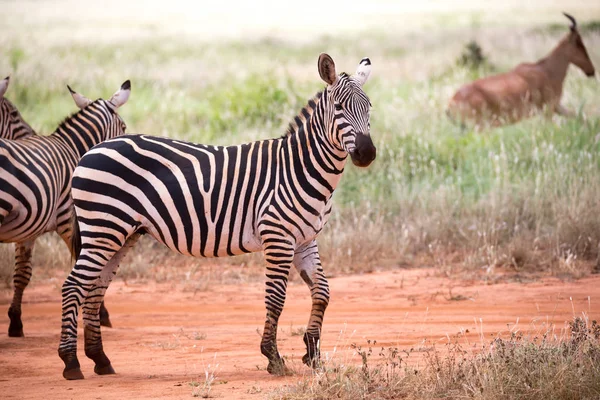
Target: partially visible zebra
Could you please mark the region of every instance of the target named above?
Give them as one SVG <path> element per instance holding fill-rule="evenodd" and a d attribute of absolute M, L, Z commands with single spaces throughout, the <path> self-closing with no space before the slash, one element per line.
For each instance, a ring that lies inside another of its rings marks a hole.
<path fill-rule="evenodd" d="M 108 102 L 102 99 L 92 102 L 69 88 L 76 104 L 81 110 L 61 123 L 55 132 L 49 136 L 33 136 L 19 140 L 0 140 L 0 243 L 16 243 L 15 250 L 16 262 L 14 278 L 14 296 L 8 312 L 10 320 L 9 335 L 14 337 L 23 336 L 23 327 L 21 319 L 21 305 L 23 292 L 30 280 L 32 272 L 31 259 L 33 246 L 37 237 L 47 232 L 56 231 L 72 251 L 72 200 L 70 195 L 72 174 L 81 156 L 93 146 L 103 141 L 125 133 L 126 125 L 116 111 L 127 101 L 130 93 L 130 84 L 127 80 Z M 111 326 L 106 312 L 104 324 Z"/>
<path fill-rule="evenodd" d="M 276 337 L 278 320 L 284 305 L 288 276 L 293 263 L 311 292 L 312 309 L 304 339 L 307 349 L 302 362 L 315 367 L 319 361 L 319 344 L 324 313 L 329 301 L 329 287 L 322 268 L 315 239 L 325 224 L 331 212 L 333 193 L 342 175 L 348 154 L 356 166 L 366 167 L 375 159 L 376 150 L 370 137 L 370 102 L 362 88 L 370 73 L 371 64 L 368 58 L 361 60 L 355 75 L 336 74 L 334 61 L 324 53 L 318 59 L 318 71 L 328 86 L 311 100 L 294 119 L 285 137 L 229 147 L 201 145 L 171 139 L 141 135 L 128 135 L 105 142 L 88 152 L 81 160 L 74 173 L 72 193 L 77 221 L 74 248 L 78 256 L 75 266 L 63 285 L 63 307 L 61 340 L 58 352 L 65 365 L 63 376 L 67 379 L 84 379 L 77 356 L 77 321 L 79 309 L 83 305 L 85 354 L 94 361 L 96 374 L 113 374 L 114 370 L 103 350 L 97 308 L 123 257 L 141 235 L 147 233 L 174 251 L 197 257 L 216 257 L 263 251 L 267 263 L 265 300 L 267 313 L 260 350 L 269 360 L 267 371 L 273 374 L 289 374 L 277 348 Z"/>
<path fill-rule="evenodd" d="M 0 82 L 0 139 L 9 139 L 13 140 L 17 139 L 21 139 L 35 134 L 32 128 L 24 121 L 16 107 L 7 99 L 3 97 L 9 85 L 9 77 L 7 77 Z"/>

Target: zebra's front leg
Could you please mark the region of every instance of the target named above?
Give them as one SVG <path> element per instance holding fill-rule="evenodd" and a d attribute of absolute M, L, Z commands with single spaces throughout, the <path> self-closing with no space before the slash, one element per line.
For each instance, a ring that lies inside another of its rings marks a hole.
<path fill-rule="evenodd" d="M 266 315 L 266 319 L 261 344 L 261 353 L 268 358 L 269 362 L 267 370 L 270 374 L 279 375 L 291 375 L 293 372 L 286 367 L 283 359 L 278 352 L 277 343 L 277 335 L 278 321 L 285 302 L 287 285 L 289 272 L 293 259 L 294 250 L 291 244 L 287 243 L 279 243 L 268 242 L 272 244 L 265 245 L 265 259 L 267 263 L 266 272 L 266 291 L 265 295 Z"/>
<path fill-rule="evenodd" d="M 14 286 L 14 290 L 13 299 L 8 310 L 8 314 L 10 321 L 8 332 L 9 337 L 24 337 L 23 326 L 21 318 L 21 308 L 23 293 L 30 281 L 32 273 L 32 268 L 31 264 L 33 247 L 35 239 L 15 244 L 15 269 L 13 278 Z"/>
<path fill-rule="evenodd" d="M 305 364 L 313 368 L 320 366 L 320 345 L 322 325 L 325 311 L 328 305 L 330 296 L 328 282 L 324 274 L 321 264 L 316 241 L 314 240 L 299 247 L 296 252 L 294 259 L 294 264 L 303 280 L 307 285 L 311 292 L 312 306 L 310 317 L 304 337 L 307 352 L 302 359 Z"/>

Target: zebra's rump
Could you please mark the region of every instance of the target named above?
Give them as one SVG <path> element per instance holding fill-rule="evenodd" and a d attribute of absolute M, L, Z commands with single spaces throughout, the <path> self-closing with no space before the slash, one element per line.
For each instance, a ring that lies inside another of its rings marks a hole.
<path fill-rule="evenodd" d="M 33 138 L 16 141 L 0 140 L 0 242 L 14 242 L 33 238 L 54 228 L 56 224 L 56 218 L 55 211 L 60 200 L 61 178 L 64 174 L 59 167 L 63 164 L 60 159 L 48 164 L 48 149 L 39 149 Z"/>

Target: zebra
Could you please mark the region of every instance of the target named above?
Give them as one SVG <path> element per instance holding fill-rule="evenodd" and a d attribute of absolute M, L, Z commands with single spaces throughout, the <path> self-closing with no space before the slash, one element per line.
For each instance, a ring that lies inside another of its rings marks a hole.
<path fill-rule="evenodd" d="M 36 134 L 27 122 L 25 122 L 17 109 L 8 99 L 4 98 L 4 95 L 8 87 L 10 78 L 7 77 L 0 82 L 0 139 L 9 139 L 13 140 L 20 139 Z"/>
<path fill-rule="evenodd" d="M 130 82 L 126 81 L 108 102 L 100 98 L 93 102 L 68 87 L 75 102 L 81 110 L 64 120 L 51 136 L 33 136 L 19 140 L 0 140 L 0 243 L 16 243 L 15 252 L 14 295 L 8 311 L 10 322 L 8 332 L 11 337 L 24 337 L 21 315 L 21 305 L 23 293 L 30 280 L 32 272 L 31 260 L 34 243 L 37 237 L 47 232 L 56 231 L 70 249 L 73 231 L 71 224 L 72 200 L 70 195 L 72 174 L 81 156 L 93 146 L 103 141 L 125 133 L 126 126 L 116 110 L 127 101 L 130 93 Z M 104 325 L 110 326 L 109 314 L 104 310 Z"/>
<path fill-rule="evenodd" d="M 362 88 L 370 75 L 371 63 L 367 57 L 360 61 L 355 75 L 336 74 L 334 61 L 328 54 L 320 54 L 317 68 L 327 87 L 310 100 L 294 119 L 283 137 L 234 146 L 211 146 L 146 135 L 128 135 L 104 142 L 94 148 L 81 159 L 74 173 L 72 193 L 76 220 L 73 249 L 78 256 L 72 271 L 62 286 L 62 330 L 58 353 L 65 365 L 63 376 L 67 380 L 84 378 L 77 357 L 77 323 L 79 308 L 83 305 L 85 355 L 95 362 L 94 372 L 100 375 L 116 373 L 103 349 L 97 309 L 123 257 L 142 234 L 149 234 L 175 252 L 196 257 L 221 257 L 263 251 L 266 262 L 266 317 L 260 349 L 268 361 L 267 372 L 282 375 L 290 373 L 278 351 L 276 339 L 278 320 L 285 301 L 288 275 L 293 263 L 311 292 L 312 309 L 304 339 L 307 350 L 302 361 L 312 367 L 318 366 L 320 355 L 319 346 L 323 317 L 329 301 L 329 286 L 322 267 L 315 239 L 326 223 L 332 208 L 332 195 L 341 178 L 348 154 L 356 166 L 366 167 L 375 159 L 376 149 L 370 137 L 370 102 Z"/>

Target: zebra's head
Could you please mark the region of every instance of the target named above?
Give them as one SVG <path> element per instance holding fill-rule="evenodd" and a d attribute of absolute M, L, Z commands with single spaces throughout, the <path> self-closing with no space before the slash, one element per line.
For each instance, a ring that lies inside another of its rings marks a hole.
<path fill-rule="evenodd" d="M 20 139 L 32 135 L 34 131 L 23 119 L 15 106 L 6 99 L 4 97 L 10 81 L 9 76 L 0 81 L 0 139 L 4 138 L 13 139 Z"/>
<path fill-rule="evenodd" d="M 376 158 L 376 149 L 370 137 L 370 112 L 371 104 L 362 87 L 369 77 L 371 70 L 371 62 L 367 57 L 360 61 L 355 74 L 351 76 L 344 73 L 337 75 L 334 62 L 330 56 L 324 53 L 319 56 L 318 63 L 319 76 L 328 84 L 326 91 L 328 100 L 325 104 L 325 120 L 334 122 L 328 127 L 328 134 L 333 144 L 339 149 L 348 153 L 351 157 L 353 164 L 360 167 L 367 167 Z"/>
<path fill-rule="evenodd" d="M 99 99 L 92 101 L 81 94 L 76 92 L 69 86 L 67 86 L 75 103 L 80 109 L 84 110 L 89 108 L 94 111 L 99 111 L 109 116 L 107 127 L 101 140 L 105 140 L 119 136 L 124 134 L 126 129 L 126 124 L 117 112 L 117 109 L 126 103 L 130 95 L 131 89 L 131 85 L 129 80 L 126 80 L 121 86 L 119 90 L 117 90 L 109 100 Z"/>

